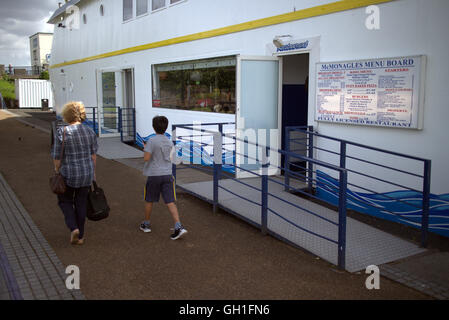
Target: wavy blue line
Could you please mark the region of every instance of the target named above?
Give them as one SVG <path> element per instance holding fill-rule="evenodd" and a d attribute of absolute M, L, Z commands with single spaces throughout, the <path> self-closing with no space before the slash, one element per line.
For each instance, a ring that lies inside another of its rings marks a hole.
<path fill-rule="evenodd" d="M 213 154 L 209 154 L 200 144 L 193 142 L 193 152 L 194 160 L 201 159 L 200 164 L 206 166 L 213 166 Z M 175 142 L 176 152 L 183 162 L 189 163 L 191 158 L 190 149 L 190 143 L 178 140 Z M 235 164 L 235 155 L 231 152 L 223 152 L 222 157 L 222 170 L 234 174 L 235 172 L 235 167 L 232 165 Z M 141 147 L 143 147 L 143 142 L 147 141 L 157 134 L 151 134 L 147 137 L 143 137 L 137 132 L 136 139 L 136 143 Z M 164 134 L 171 140 L 171 135 L 167 133 Z"/>
<path fill-rule="evenodd" d="M 422 215 L 422 193 L 410 191 L 399 190 L 380 194 L 360 193 L 347 189 L 347 207 L 354 210 L 392 221 L 398 222 L 420 228 Z M 437 194 L 430 194 L 429 219 L 429 231 L 437 233 L 449 237 L 449 194 L 435 195 Z M 318 170 L 317 173 L 317 196 L 320 198 L 336 205 L 338 204 L 338 193 L 339 185 L 338 180 L 323 172 Z M 403 220 L 403 218 L 406 218 L 412 221 Z M 368 206 L 367 202 L 373 204 Z"/>

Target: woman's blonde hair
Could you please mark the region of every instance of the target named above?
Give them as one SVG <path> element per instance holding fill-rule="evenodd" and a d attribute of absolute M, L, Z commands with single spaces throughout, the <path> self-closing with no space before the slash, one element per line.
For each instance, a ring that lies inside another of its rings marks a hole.
<path fill-rule="evenodd" d="M 78 102 L 72 101 L 64 105 L 63 109 L 61 114 L 65 122 L 69 123 L 78 122 L 82 122 L 86 120 L 86 114 L 84 105 L 82 102 Z"/>

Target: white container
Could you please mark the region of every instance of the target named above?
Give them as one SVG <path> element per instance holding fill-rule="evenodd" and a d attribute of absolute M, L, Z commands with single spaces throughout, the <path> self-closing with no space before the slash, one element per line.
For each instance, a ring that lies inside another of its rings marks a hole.
<path fill-rule="evenodd" d="M 51 110 L 53 107 L 53 95 L 51 87 L 51 82 L 47 80 L 21 79 L 15 79 L 15 86 L 16 98 L 19 102 L 19 108 L 41 108 L 42 104 L 41 99 L 48 99 L 48 106 Z"/>

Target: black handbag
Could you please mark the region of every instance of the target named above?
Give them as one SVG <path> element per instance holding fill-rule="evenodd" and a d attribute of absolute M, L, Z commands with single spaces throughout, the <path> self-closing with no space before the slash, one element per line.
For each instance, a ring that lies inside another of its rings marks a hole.
<path fill-rule="evenodd" d="M 98 221 L 107 218 L 109 215 L 110 209 L 108 205 L 106 197 L 104 193 L 103 189 L 99 188 L 95 180 L 93 182 L 88 194 L 87 209 L 87 219 L 94 221 Z M 92 188 L 93 185 L 93 190 Z"/>
<path fill-rule="evenodd" d="M 65 193 L 66 189 L 66 185 L 63 176 L 59 173 L 55 173 L 49 180 L 50 188 L 52 192 L 58 195 L 61 195 Z M 64 150 L 65 136 L 65 129 L 64 127 L 63 133 L 63 137 L 60 156 L 60 160 L 62 163 L 63 159 Z"/>

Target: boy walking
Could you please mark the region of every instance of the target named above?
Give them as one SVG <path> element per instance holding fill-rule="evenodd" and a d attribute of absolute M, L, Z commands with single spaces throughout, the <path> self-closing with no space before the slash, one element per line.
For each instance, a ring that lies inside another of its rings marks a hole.
<path fill-rule="evenodd" d="M 144 152 L 144 163 L 143 175 L 148 176 L 144 192 L 145 206 L 145 219 L 140 226 L 140 230 L 146 233 L 151 232 L 150 219 L 154 202 L 158 202 L 161 194 L 171 214 L 174 221 L 174 232 L 171 236 L 172 241 L 178 239 L 188 231 L 182 225 L 180 221 L 179 214 L 176 204 L 175 183 L 172 173 L 171 153 L 173 145 L 171 141 L 165 136 L 165 132 L 168 126 L 168 119 L 164 116 L 157 116 L 153 118 L 153 128 L 157 134 L 145 143 Z"/>

